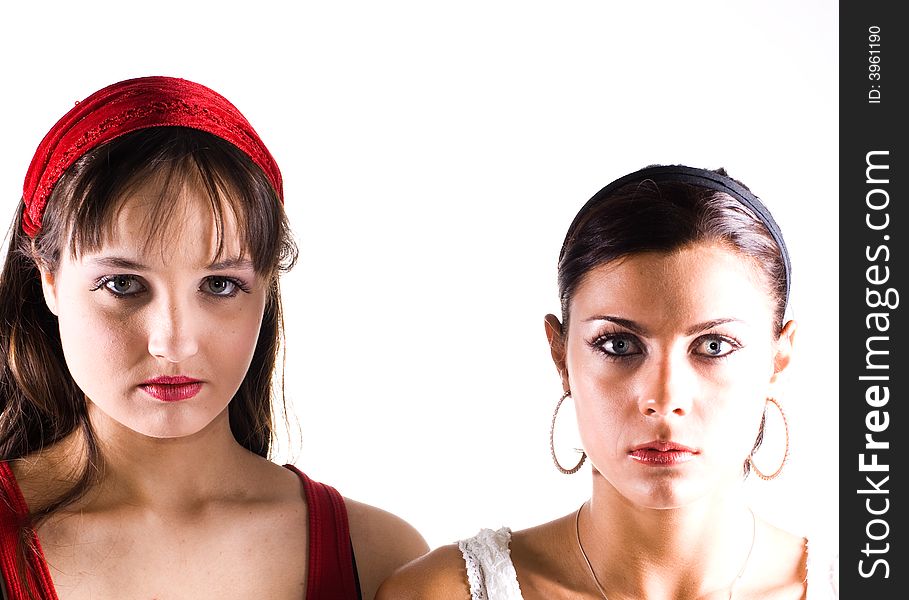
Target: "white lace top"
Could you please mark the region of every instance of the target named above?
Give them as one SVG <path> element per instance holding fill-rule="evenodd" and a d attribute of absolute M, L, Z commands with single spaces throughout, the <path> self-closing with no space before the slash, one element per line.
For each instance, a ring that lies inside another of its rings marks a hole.
<path fill-rule="evenodd" d="M 471 592 L 471 600 L 523 600 L 510 554 L 511 529 L 504 527 L 496 531 L 484 528 L 476 536 L 457 542 L 464 558 Z M 808 577 L 807 596 L 808 600 L 833 600 L 838 598 L 838 562 L 836 554 L 828 554 L 818 551 L 814 544 L 808 543 Z"/>

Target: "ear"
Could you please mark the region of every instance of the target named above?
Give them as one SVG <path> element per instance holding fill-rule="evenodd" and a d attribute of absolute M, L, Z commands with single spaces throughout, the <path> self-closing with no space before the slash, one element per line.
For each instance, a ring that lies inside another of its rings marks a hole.
<path fill-rule="evenodd" d="M 40 274 L 42 289 L 45 301 L 50 311 L 56 316 L 58 316 L 58 308 L 55 275 L 39 262 L 38 267 Z"/>
<path fill-rule="evenodd" d="M 552 314 L 547 314 L 544 319 L 544 325 L 553 361 L 562 380 L 563 390 L 567 391 L 570 389 L 566 364 L 566 358 L 565 341 L 562 332 L 562 325 L 557 317 Z"/>
<path fill-rule="evenodd" d="M 781 332 L 777 343 L 777 347 L 774 359 L 774 372 L 769 382 L 776 383 L 789 365 L 791 360 L 795 335 L 797 328 L 797 323 L 791 320 L 786 323 Z"/>

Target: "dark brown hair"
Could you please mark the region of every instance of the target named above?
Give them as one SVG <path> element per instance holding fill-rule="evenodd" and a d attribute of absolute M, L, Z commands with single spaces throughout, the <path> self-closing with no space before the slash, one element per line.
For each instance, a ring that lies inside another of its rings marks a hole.
<path fill-rule="evenodd" d="M 90 151 L 64 173 L 49 199 L 41 230 L 33 240 L 22 231 L 23 202 L 9 235 L 10 241 L 0 278 L 0 460 L 18 459 L 46 448 L 81 429 L 88 449 L 83 468 L 72 487 L 45 505 L 32 508 L 31 522 L 23 526 L 25 547 L 39 522 L 82 496 L 96 479 L 102 459 L 88 419 L 85 397 L 72 378 L 65 363 L 57 321 L 45 304 L 37 264 L 55 271 L 65 251 L 73 256 L 100 248 L 120 206 L 134 189 L 150 181 L 160 185 L 161 192 L 151 210 L 146 248 L 165 231 L 176 207 L 172 199 L 189 183 L 208 195 L 216 228 L 219 256 L 223 249 L 226 213 L 238 224 L 241 245 L 258 274 L 270 281 L 264 314 L 251 364 L 228 409 L 231 431 L 242 447 L 267 458 L 274 439 L 274 416 L 283 406 L 283 385 L 275 375 L 283 328 L 278 275 L 292 267 L 298 255 L 280 199 L 260 169 L 239 149 L 212 134 L 182 127 L 158 127 L 130 133 Z"/>
<path fill-rule="evenodd" d="M 774 303 L 774 332 L 777 336 L 782 328 L 787 299 L 787 273 L 781 250 L 766 226 L 750 209 L 728 194 L 688 183 L 645 179 L 618 188 L 584 207 L 566 236 L 558 266 L 558 286 L 561 305 L 563 331 L 568 328 L 571 299 L 582 280 L 595 267 L 639 252 L 676 250 L 695 243 L 714 243 L 723 245 L 749 259 L 759 268 Z M 724 169 L 717 169 L 715 173 L 728 177 Z"/>

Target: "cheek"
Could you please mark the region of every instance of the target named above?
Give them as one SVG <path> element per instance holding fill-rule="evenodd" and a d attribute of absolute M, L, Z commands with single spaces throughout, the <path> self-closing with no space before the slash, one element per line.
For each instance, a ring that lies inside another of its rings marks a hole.
<path fill-rule="evenodd" d="M 705 402 L 700 411 L 702 420 L 709 425 L 716 424 L 707 430 L 714 433 L 714 437 L 726 439 L 736 446 L 744 444 L 749 450 L 757 435 L 765 400 L 762 395 L 755 393 L 755 389 L 738 386 L 736 388 L 723 390 L 723 395 L 712 402 Z M 735 440 L 741 440 L 741 444 L 735 443 Z"/>
<path fill-rule="evenodd" d="M 731 363 L 728 369 L 723 370 L 722 377 L 711 381 L 704 391 L 708 395 L 701 403 L 697 411 L 698 420 L 702 422 L 706 442 L 713 448 L 720 449 L 720 454 L 713 454 L 717 458 L 738 464 L 750 453 L 759 432 L 761 419 L 765 405 L 768 388 L 769 375 L 764 376 L 765 370 L 760 361 L 743 361 L 738 364 Z"/>
<path fill-rule="evenodd" d="M 569 381 L 578 421 L 578 427 L 584 446 L 597 455 L 596 448 L 607 450 L 620 443 L 622 438 L 621 431 L 638 418 L 635 397 L 636 391 L 635 378 L 629 375 L 629 371 L 614 363 L 609 362 L 591 352 L 575 349 L 569 356 L 567 363 L 569 375 Z"/>
<path fill-rule="evenodd" d="M 226 314 L 209 314 L 209 323 L 201 347 L 205 348 L 207 355 L 215 357 L 233 371 L 237 371 L 241 380 L 245 375 L 255 350 L 262 322 L 265 303 L 265 298 L 254 297 L 240 309 Z"/>
<path fill-rule="evenodd" d="M 76 300 L 68 303 L 60 310 L 59 320 L 61 340 L 68 363 L 71 359 L 78 360 L 86 359 L 96 363 L 95 367 L 103 368 L 102 360 L 110 360 L 129 355 L 131 350 L 135 351 L 137 342 L 142 336 L 141 324 L 135 319 L 123 316 L 121 312 L 102 309 L 90 302 Z"/>
<path fill-rule="evenodd" d="M 261 324 L 261 316 L 256 315 L 251 311 L 247 317 L 234 322 L 227 331 L 227 340 L 218 340 L 220 354 L 233 363 L 244 363 L 248 365 L 254 353 Z"/>
<path fill-rule="evenodd" d="M 124 381 L 130 380 L 132 370 L 147 351 L 142 342 L 142 331 L 135 321 L 108 310 L 103 310 L 89 300 L 73 298 L 61 305 L 58 318 L 62 346 L 67 367 L 79 388 L 89 397 L 101 401 L 119 390 Z"/>
<path fill-rule="evenodd" d="M 579 395 L 575 407 L 581 441 L 592 461 L 596 463 L 615 453 L 624 454 L 623 446 L 627 444 L 630 437 L 626 430 L 636 421 L 635 416 L 619 391 L 612 391 L 605 394 L 594 395 L 590 394 Z"/>
<path fill-rule="evenodd" d="M 773 365 L 768 352 L 755 350 L 737 360 L 730 361 L 720 372 L 721 376 L 717 380 L 716 385 L 717 389 L 725 390 L 728 396 L 742 402 L 751 402 L 762 406 L 771 389 L 770 383 L 773 372 Z"/>
<path fill-rule="evenodd" d="M 615 411 L 618 406 L 626 404 L 634 394 L 636 387 L 636 377 L 634 369 L 620 362 L 612 361 L 606 358 L 598 352 L 590 349 L 584 341 L 577 338 L 569 339 L 566 357 L 566 365 L 572 396 L 580 399 L 579 414 L 596 413 Z"/>

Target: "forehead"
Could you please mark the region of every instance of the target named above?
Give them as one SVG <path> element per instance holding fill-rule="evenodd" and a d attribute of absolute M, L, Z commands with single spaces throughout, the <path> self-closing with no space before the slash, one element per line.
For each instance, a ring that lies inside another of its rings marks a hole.
<path fill-rule="evenodd" d="M 134 186 L 120 198 L 113 208 L 101 235 L 101 247 L 96 250 L 101 252 L 115 248 L 127 250 L 136 255 L 161 258 L 187 256 L 202 257 L 210 262 L 222 256 L 240 257 L 244 250 L 237 217 L 228 201 L 218 203 L 196 178 L 166 182 L 153 178 Z"/>
<path fill-rule="evenodd" d="M 722 318 L 732 318 L 757 324 L 772 321 L 774 305 L 758 267 L 751 258 L 719 245 L 697 244 L 669 252 L 647 252 L 634 254 L 596 267 L 585 275 L 571 300 L 572 321 L 594 315 L 613 315 L 631 319 L 668 324 Z"/>

